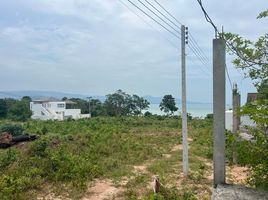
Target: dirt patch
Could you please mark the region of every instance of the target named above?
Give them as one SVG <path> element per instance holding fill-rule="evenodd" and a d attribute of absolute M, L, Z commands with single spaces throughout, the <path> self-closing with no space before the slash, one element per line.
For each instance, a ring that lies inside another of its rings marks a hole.
<path fill-rule="evenodd" d="M 213 165 L 213 161 L 206 158 L 205 158 L 198 156 L 197 155 L 197 159 L 201 161 L 210 169 L 212 169 Z"/>
<path fill-rule="evenodd" d="M 134 171 L 132 171 L 136 174 L 144 174 L 148 173 L 147 166 L 148 168 L 148 164 L 143 164 L 145 165 L 134 166 Z"/>
<path fill-rule="evenodd" d="M 245 185 L 246 183 L 246 181 L 249 176 L 249 169 L 246 167 L 234 165 L 232 166 L 227 166 L 226 170 L 227 172 L 227 181 L 228 183 L 239 184 Z"/>
<path fill-rule="evenodd" d="M 163 157 L 168 159 L 171 158 L 172 155 L 170 154 L 162 154 Z"/>
<path fill-rule="evenodd" d="M 57 196 L 53 193 L 49 194 L 45 195 L 47 196 L 41 197 L 37 197 L 37 200 L 72 200 L 69 198 L 61 196 Z"/>
<path fill-rule="evenodd" d="M 118 188 L 114 186 L 111 180 L 98 180 L 94 182 L 94 185 L 89 187 L 88 191 L 88 195 L 87 195 L 81 200 L 98 200 L 111 199 L 115 198 L 117 194 L 123 191 L 124 190 L 120 187 L 118 187 Z"/>
<path fill-rule="evenodd" d="M 247 185 L 246 181 L 249 176 L 249 169 L 246 167 L 244 167 L 235 165 L 233 166 L 226 166 L 226 182 L 232 184 Z M 211 162 L 203 162 L 210 168 L 207 170 L 206 177 L 209 181 L 213 181 L 213 163 Z"/>
<path fill-rule="evenodd" d="M 171 152 L 182 150 L 183 148 L 182 144 L 178 144 L 178 145 L 173 146 L 171 150 Z"/>
<path fill-rule="evenodd" d="M 193 142 L 193 139 L 188 137 L 187 140 L 189 143 Z"/>

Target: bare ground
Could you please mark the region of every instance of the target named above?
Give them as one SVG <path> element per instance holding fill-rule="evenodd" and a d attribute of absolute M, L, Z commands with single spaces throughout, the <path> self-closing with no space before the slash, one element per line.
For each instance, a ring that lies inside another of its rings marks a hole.
<path fill-rule="evenodd" d="M 110 199 L 114 199 L 118 193 L 123 191 L 123 188 L 121 187 L 115 187 L 111 180 L 105 179 L 107 180 L 96 180 L 93 185 L 89 187 L 87 195 L 81 200 L 99 200 Z"/>
<path fill-rule="evenodd" d="M 125 187 L 128 183 L 130 181 L 141 175 L 147 175 L 151 178 L 147 185 L 146 189 L 153 189 L 154 180 L 154 175 L 148 171 L 148 167 L 152 165 L 155 160 L 147 161 L 143 164 L 135 166 L 132 172 L 134 175 L 130 177 L 122 177 L 119 184 L 114 184 L 111 180 L 107 179 L 103 180 L 96 180 L 88 186 L 88 190 L 86 194 L 81 200 L 98 200 L 123 199 L 120 194 L 124 193 L 127 187 Z M 177 174 L 172 174 L 171 177 L 173 177 L 174 181 L 171 185 L 175 186 L 179 190 L 185 187 L 186 184 L 190 186 L 191 184 L 196 187 L 198 199 L 209 199 L 212 191 L 213 177 L 213 164 L 211 160 L 201 157 L 196 158 L 201 161 L 206 165 L 207 169 L 204 175 L 205 182 L 212 186 L 203 189 L 205 185 L 199 184 L 190 183 L 188 179 L 183 176 L 183 173 Z M 227 178 L 227 183 L 241 184 L 245 184 L 246 179 L 249 176 L 249 172 L 248 168 L 239 166 L 226 166 Z M 162 154 L 164 159 L 169 159 L 172 157 L 172 153 L 182 151 L 182 144 L 175 144 L 171 149 L 170 153 Z M 37 199 L 42 200 L 69 200 L 68 198 L 64 198 L 61 196 L 57 196 L 51 193 L 43 197 Z M 181 167 L 180 164 L 171 167 L 177 168 Z M 188 138 L 189 145 L 193 140 L 190 138 Z M 140 195 L 141 196 L 143 195 L 141 190 Z"/>

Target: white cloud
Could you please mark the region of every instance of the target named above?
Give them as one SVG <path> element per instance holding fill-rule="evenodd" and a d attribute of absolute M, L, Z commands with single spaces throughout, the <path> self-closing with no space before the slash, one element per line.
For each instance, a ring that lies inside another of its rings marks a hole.
<path fill-rule="evenodd" d="M 0 1 L 0 14 L 2 9 L 14 12 L 14 16 L 5 16 L 7 20 L 0 24 L 0 77 L 2 81 L 6 77 L 11 77 L 15 72 L 19 72 L 14 79 L 12 88 L 23 89 L 39 89 L 71 91 L 78 93 L 105 94 L 120 88 L 140 94 L 162 95 L 166 92 L 178 94 L 180 66 L 180 52 L 173 46 L 180 48 L 180 41 L 168 33 L 145 16 L 142 17 L 160 32 L 155 31 L 134 14 L 116 0 L 26 0 L 22 3 L 18 0 L 5 1 L 6 9 Z M 203 1 L 204 5 L 211 17 L 218 26 L 224 25 L 226 31 L 236 32 L 245 36 L 254 37 L 266 31 L 266 21 L 259 22 L 255 20 L 256 15 L 262 7 L 267 4 L 266 0 L 260 0 L 256 2 L 252 2 L 225 0 L 227 1 Z M 172 0 L 168 1 L 158 0 L 182 22 L 187 25 L 198 43 L 210 60 L 212 56 L 212 39 L 214 35 L 213 28 L 206 22 L 202 12 L 196 1 L 180 0 Z M 187 60 L 187 70 L 190 88 L 189 95 L 197 99 L 198 87 L 202 82 L 203 94 L 204 101 L 211 94 L 211 90 L 207 90 L 206 85 L 211 84 L 210 79 L 204 76 L 203 67 L 197 58 L 192 61 Z M 7 82 L 3 81 L 0 90 L 12 85 L 12 81 Z M 231 78 L 237 79 L 238 75 L 232 67 L 230 70 Z M 133 10 L 141 15 L 142 14 L 124 0 Z M 189 50 L 189 57 L 194 55 Z"/>
<path fill-rule="evenodd" d="M 13 42 L 22 42 L 26 40 L 29 38 L 29 34 L 31 34 L 31 30 L 27 28 L 23 27 L 24 28 L 12 27 L 6 27 L 1 30 L 0 37 L 5 40 L 11 40 Z"/>
<path fill-rule="evenodd" d="M 98 21 L 102 20 L 114 11 L 116 8 L 115 4 L 116 0 L 61 0 L 28 0 L 28 4 L 33 8 L 45 13 L 52 14 L 67 16 L 73 17 L 77 17 L 84 20 L 93 21 L 97 20 Z"/>

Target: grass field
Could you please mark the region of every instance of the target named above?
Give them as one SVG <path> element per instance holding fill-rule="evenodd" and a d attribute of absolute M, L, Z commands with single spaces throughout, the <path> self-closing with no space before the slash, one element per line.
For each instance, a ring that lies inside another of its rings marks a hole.
<path fill-rule="evenodd" d="M 23 199 L 52 199 L 56 197 L 60 199 L 142 199 L 210 199 L 212 184 L 212 122 L 208 120 L 193 119 L 189 121 L 188 140 L 190 147 L 189 152 L 190 172 L 188 178 L 183 178 L 182 169 L 181 122 L 176 118 L 154 117 L 140 117 L 96 118 L 74 121 L 29 121 L 22 124 L 26 132 L 40 135 L 39 139 L 33 142 L 19 144 L 11 148 L 0 151 L 0 196 L 2 200 Z M 159 175 L 162 185 L 159 195 L 153 195 L 152 184 L 155 175 Z M 228 175 L 230 181 L 237 181 L 233 174 Z M 237 173 L 244 173 L 243 168 Z M 0 125 L 8 122 L 0 121 Z M 243 182 L 244 178 L 237 180 Z"/>

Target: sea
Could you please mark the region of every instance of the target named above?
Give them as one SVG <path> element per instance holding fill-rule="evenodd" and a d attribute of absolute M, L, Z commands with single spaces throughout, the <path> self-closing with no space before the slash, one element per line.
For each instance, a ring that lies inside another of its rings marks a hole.
<path fill-rule="evenodd" d="M 207 114 L 212 114 L 213 112 L 213 104 L 209 103 L 188 103 L 187 106 L 187 113 L 189 113 L 194 117 L 202 118 L 206 117 Z M 165 113 L 160 110 L 159 105 L 160 104 L 150 104 L 150 108 L 147 111 L 151 112 L 152 114 L 165 115 Z M 175 113 L 173 114 L 177 115 L 180 115 L 181 113 L 181 104 L 180 104 L 176 106 L 180 109 Z"/>

